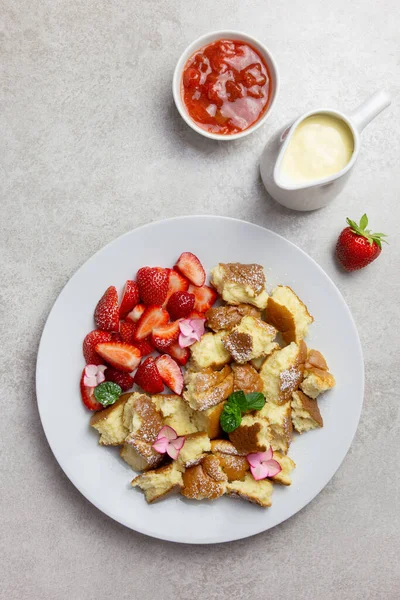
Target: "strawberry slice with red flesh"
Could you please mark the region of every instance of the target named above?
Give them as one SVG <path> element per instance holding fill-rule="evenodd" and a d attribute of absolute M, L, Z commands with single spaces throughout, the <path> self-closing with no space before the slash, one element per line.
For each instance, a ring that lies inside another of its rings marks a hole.
<path fill-rule="evenodd" d="M 83 353 L 85 360 L 86 364 L 90 364 L 99 365 L 103 364 L 103 359 L 99 356 L 95 350 L 95 346 L 99 343 L 104 342 L 108 342 L 112 340 L 112 335 L 111 333 L 98 330 L 93 330 L 85 336 L 83 343 Z"/>
<path fill-rule="evenodd" d="M 190 282 L 177 271 L 173 269 L 169 269 L 169 283 L 166 300 L 164 302 L 163 307 L 165 308 L 169 299 L 173 293 L 187 291 L 189 286 Z"/>
<path fill-rule="evenodd" d="M 137 324 L 137 328 L 135 333 L 135 337 L 138 341 L 142 340 L 151 334 L 153 329 L 167 324 L 169 320 L 169 316 L 168 312 L 159 306 L 149 306 L 144 312 L 142 316 Z"/>
<path fill-rule="evenodd" d="M 128 313 L 126 317 L 126 319 L 136 323 L 137 322 L 138 322 L 141 317 L 146 309 L 146 306 L 143 304 L 137 304 L 133 309 L 133 310 Z"/>
<path fill-rule="evenodd" d="M 118 332 L 119 328 L 119 317 L 118 294 L 115 286 L 110 286 L 99 301 L 94 312 L 94 317 L 96 328 L 105 331 Z"/>
<path fill-rule="evenodd" d="M 199 312 L 204 313 L 212 307 L 218 297 L 218 293 L 214 289 L 210 287 L 205 285 L 201 287 L 198 287 L 191 285 L 188 291 L 195 296 L 194 310 Z"/>
<path fill-rule="evenodd" d="M 135 345 L 135 340 L 134 335 L 137 329 L 137 325 L 131 321 L 127 320 L 121 320 L 120 323 L 120 329 L 119 333 L 122 342 L 129 344 Z"/>
<path fill-rule="evenodd" d="M 174 268 L 177 270 L 193 284 L 200 287 L 204 285 L 206 277 L 205 271 L 201 263 L 197 257 L 190 252 L 183 252 L 179 258 Z"/>
<path fill-rule="evenodd" d="M 140 350 L 142 357 L 151 354 L 155 349 L 151 342 L 151 336 L 148 336 L 148 337 L 144 339 L 139 341 L 135 341 L 135 346 Z"/>
<path fill-rule="evenodd" d="M 96 399 L 94 395 L 94 388 L 88 387 L 84 385 L 85 369 L 83 370 L 80 382 L 80 389 L 82 400 L 86 407 L 90 410 L 94 411 L 101 410 L 103 407 Z"/>
<path fill-rule="evenodd" d="M 195 298 L 194 294 L 186 291 L 179 291 L 173 293 L 168 301 L 166 308 L 170 315 L 171 319 L 176 320 L 182 318 L 186 318 L 189 314 L 194 308 L 195 302 Z"/>
<path fill-rule="evenodd" d="M 127 280 L 125 285 L 123 294 L 119 310 L 119 315 L 121 319 L 125 318 L 133 309 L 139 302 L 139 291 L 138 286 L 136 282 L 132 280 Z"/>
<path fill-rule="evenodd" d="M 179 364 L 183 366 L 188 362 L 190 355 L 189 347 L 183 348 L 180 347 L 178 342 L 174 342 L 164 351 L 169 355 Z"/>
<path fill-rule="evenodd" d="M 153 305 L 162 306 L 167 296 L 169 281 L 169 270 L 161 267 L 149 267 L 147 266 L 140 269 L 139 270 L 136 277 L 139 290 L 140 297 L 143 303 L 148 306 Z"/>
<path fill-rule="evenodd" d="M 128 373 L 122 372 L 112 367 L 108 367 L 104 373 L 106 381 L 110 381 L 120 386 L 123 392 L 125 392 L 129 390 L 133 387 L 134 383 L 134 379 Z"/>
<path fill-rule="evenodd" d="M 179 335 L 180 331 L 178 322 L 176 321 L 154 329 L 151 336 L 152 343 L 157 350 L 163 353 L 173 343 L 178 340 Z"/>
<path fill-rule="evenodd" d="M 107 343 L 101 343 L 96 345 L 96 352 L 109 364 L 115 368 L 124 372 L 131 372 L 139 365 L 141 358 L 140 350 L 135 346 L 120 342 L 109 342 Z"/>
<path fill-rule="evenodd" d="M 148 357 L 139 365 L 134 378 L 135 383 L 141 387 L 146 392 L 152 394 L 161 393 L 164 389 L 164 385 L 161 377 L 153 357 Z"/>
<path fill-rule="evenodd" d="M 181 395 L 183 389 L 184 381 L 182 372 L 180 367 L 173 358 L 165 354 L 156 359 L 156 365 L 162 380 L 176 395 Z"/>

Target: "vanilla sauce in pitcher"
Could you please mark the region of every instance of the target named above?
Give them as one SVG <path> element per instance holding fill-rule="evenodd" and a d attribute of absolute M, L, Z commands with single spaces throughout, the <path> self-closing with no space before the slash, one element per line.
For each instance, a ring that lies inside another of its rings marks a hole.
<path fill-rule="evenodd" d="M 325 113 L 320 113 L 307 117 L 298 125 L 293 133 L 283 157 L 280 170 L 282 179 L 289 184 L 297 184 L 308 183 L 329 177 L 339 172 L 348 164 L 352 157 L 354 149 L 354 140 L 352 132 L 346 123 L 338 117 Z"/>

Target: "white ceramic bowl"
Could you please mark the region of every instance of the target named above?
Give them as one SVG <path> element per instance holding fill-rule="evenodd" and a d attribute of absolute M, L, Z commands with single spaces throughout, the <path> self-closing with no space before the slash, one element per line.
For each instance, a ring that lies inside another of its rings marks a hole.
<path fill-rule="evenodd" d="M 265 121 L 271 112 L 278 96 L 279 86 L 279 78 L 277 66 L 269 50 L 256 39 L 242 32 L 227 30 L 221 30 L 209 33 L 199 38 L 190 44 L 181 55 L 176 66 L 173 77 L 173 95 L 176 106 L 181 116 L 190 127 L 195 131 L 208 138 L 225 141 L 235 140 L 246 136 L 258 129 Z M 238 40 L 246 42 L 255 48 L 263 58 L 269 70 L 271 76 L 272 92 L 269 106 L 262 117 L 253 125 L 244 131 L 230 135 L 225 135 L 209 132 L 198 126 L 192 119 L 188 113 L 182 100 L 181 87 L 182 72 L 189 58 L 199 49 L 219 39 L 225 39 Z"/>

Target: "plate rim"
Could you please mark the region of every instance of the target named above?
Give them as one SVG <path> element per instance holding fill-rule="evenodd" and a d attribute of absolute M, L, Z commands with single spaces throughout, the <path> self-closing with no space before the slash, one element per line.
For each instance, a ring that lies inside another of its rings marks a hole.
<path fill-rule="evenodd" d="M 66 476 L 83 497 L 108 517 L 121 524 L 131 530 L 155 539 L 184 544 L 199 544 L 204 545 L 230 542 L 253 537 L 271 529 L 290 519 L 314 500 L 333 478 L 341 466 L 353 442 L 358 428 L 364 400 L 365 384 L 365 367 L 362 347 L 356 324 L 352 314 L 343 296 L 333 280 L 314 259 L 294 243 L 283 236 L 263 226 L 241 219 L 220 215 L 197 214 L 193 215 L 182 215 L 148 222 L 132 229 L 111 240 L 100 248 L 79 266 L 68 279 L 58 294 L 49 311 L 41 334 L 37 352 L 35 374 L 35 380 L 36 402 L 43 431 L 48 444 L 59 466 Z M 346 448 L 340 451 L 340 459 L 337 466 L 326 481 L 301 504 L 290 516 L 281 518 L 273 525 L 254 533 L 233 535 L 229 534 L 229 539 L 209 539 L 180 540 L 168 535 L 155 533 L 147 530 L 145 526 L 134 527 L 123 518 L 115 515 L 112 510 L 105 509 L 81 484 L 76 482 L 74 474 L 63 462 L 63 458 L 59 456 L 58 452 L 50 440 L 45 427 L 44 418 L 39 400 L 41 379 L 40 368 L 44 358 L 41 358 L 45 335 L 51 315 L 55 309 L 65 289 L 71 281 L 85 266 L 93 261 L 112 244 L 140 229 L 144 229 L 155 225 L 172 221 L 179 221 L 197 218 L 238 222 L 266 231 L 271 235 L 284 241 L 293 247 L 310 261 L 332 285 L 349 318 L 352 328 L 359 355 L 362 379 L 360 392 L 361 398 L 354 431 Z"/>

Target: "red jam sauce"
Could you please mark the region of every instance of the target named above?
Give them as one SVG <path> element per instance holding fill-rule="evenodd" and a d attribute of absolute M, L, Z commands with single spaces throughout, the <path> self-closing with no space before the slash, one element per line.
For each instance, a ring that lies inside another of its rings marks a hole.
<path fill-rule="evenodd" d="M 271 78 L 266 64 L 258 52 L 250 45 L 242 41 L 221 39 L 198 50 L 187 62 L 183 70 L 182 83 L 182 98 L 189 115 L 198 126 L 209 132 L 226 135 L 242 132 L 252 126 L 263 116 L 269 105 L 271 94 Z"/>

